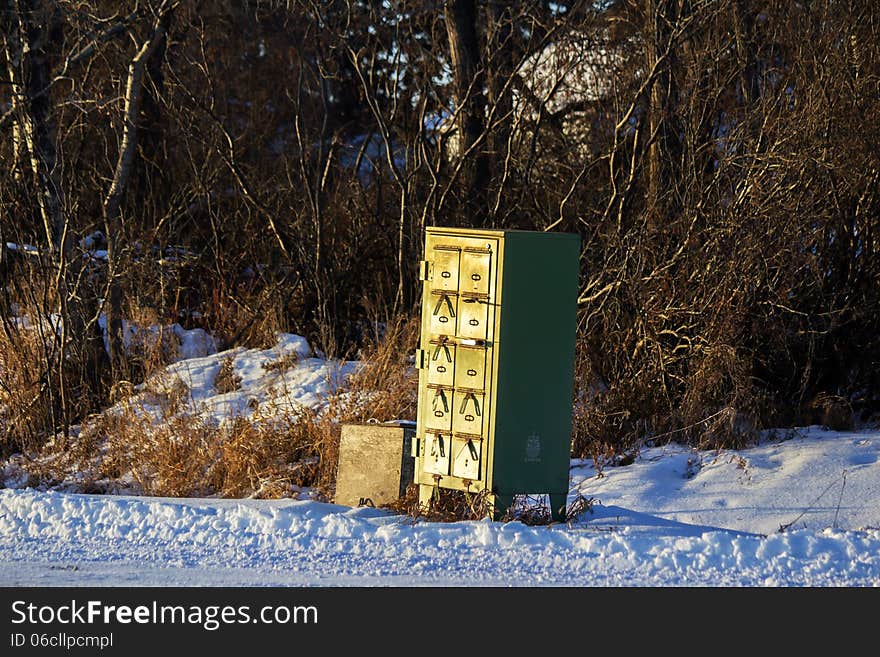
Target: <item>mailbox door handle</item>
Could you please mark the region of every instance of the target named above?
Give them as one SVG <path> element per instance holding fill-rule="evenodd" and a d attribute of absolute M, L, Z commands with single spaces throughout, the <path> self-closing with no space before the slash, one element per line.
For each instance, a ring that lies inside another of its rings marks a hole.
<path fill-rule="evenodd" d="M 442 349 L 444 353 L 447 362 L 452 362 L 452 357 L 448 347 L 446 344 L 441 344 L 436 347 L 433 354 L 432 360 L 437 360 Z"/>
<path fill-rule="evenodd" d="M 433 313 L 435 316 L 439 313 L 442 306 L 445 300 L 448 307 L 450 316 L 455 318 L 455 310 L 451 301 L 448 294 L 440 294 L 440 298 L 434 308 Z"/>
<path fill-rule="evenodd" d="M 476 416 L 480 416 L 481 413 L 477 399 L 474 393 L 469 392 L 465 396 L 462 402 L 459 413 L 463 414 L 467 411 L 468 400 L 472 400 L 474 407 L 474 412 Z"/>
<path fill-rule="evenodd" d="M 438 410 L 439 403 L 442 403 L 443 413 L 447 413 L 449 411 L 449 407 L 445 393 L 442 388 L 437 388 L 434 397 L 432 406 L 435 411 Z"/>

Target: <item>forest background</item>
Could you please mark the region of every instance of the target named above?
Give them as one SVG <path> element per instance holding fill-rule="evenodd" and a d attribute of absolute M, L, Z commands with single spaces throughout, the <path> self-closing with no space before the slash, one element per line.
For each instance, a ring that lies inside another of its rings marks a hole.
<path fill-rule="evenodd" d="M 874 2 L 855 0 L 626 0 L 583 2 L 212 0 L 1 0 L 0 15 L 0 442 L 3 454 L 87 451 L 83 437 L 138 428 L 96 421 L 102 410 L 131 394 L 177 354 L 170 326 L 206 329 L 222 348 L 271 346 L 280 332 L 302 335 L 326 358 L 357 359 L 369 365 L 352 384 L 372 393 L 368 406 L 348 406 L 337 419 L 415 417 L 416 389 L 410 366 L 418 334 L 418 267 L 426 225 L 576 232 L 582 238 L 572 456 L 618 463 L 650 437 L 708 448 L 744 446 L 766 428 L 821 424 L 838 430 L 877 419 L 880 401 L 880 11 Z M 316 453 L 326 464 L 299 470 L 300 484 L 328 481 L 338 423 L 301 414 L 279 429 L 236 428 L 250 443 L 251 473 L 278 457 L 300 463 Z"/>

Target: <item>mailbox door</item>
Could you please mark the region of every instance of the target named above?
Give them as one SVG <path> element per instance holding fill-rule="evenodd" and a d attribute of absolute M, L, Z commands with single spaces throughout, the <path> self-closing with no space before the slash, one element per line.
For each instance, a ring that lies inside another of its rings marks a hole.
<path fill-rule="evenodd" d="M 492 337 L 491 319 L 495 316 L 490 310 L 493 306 L 490 292 L 492 288 L 492 278 L 494 274 L 496 244 L 493 239 L 482 246 L 467 246 L 462 249 L 460 260 L 460 278 L 459 287 L 457 335 L 465 338 L 488 339 Z"/>
<path fill-rule="evenodd" d="M 483 295 L 489 294 L 492 277 L 495 246 L 494 240 L 482 246 L 465 246 L 461 252 L 460 261 L 460 279 L 458 290 L 463 293 L 469 293 Z"/>
<path fill-rule="evenodd" d="M 427 383 L 452 388 L 455 380 L 454 375 L 456 359 L 456 343 L 447 339 L 430 339 L 426 357 L 426 364 L 428 371 Z"/>
<path fill-rule="evenodd" d="M 427 251 L 427 256 L 432 263 L 430 287 L 434 290 L 457 291 L 459 286 L 459 274 L 461 247 L 457 244 L 441 243 L 437 242 Z"/>
<path fill-rule="evenodd" d="M 481 390 L 485 388 L 486 374 L 486 366 L 489 353 L 486 346 L 474 343 L 469 345 L 467 341 L 462 341 L 456 351 L 456 370 L 454 376 L 454 383 L 457 388 L 477 389 Z"/>
<path fill-rule="evenodd" d="M 481 449 L 483 441 L 479 437 L 454 434 L 452 442 L 452 474 L 463 479 L 472 480 L 478 480 L 481 476 Z"/>
<path fill-rule="evenodd" d="M 422 469 L 427 473 L 447 476 L 450 470 L 451 437 L 448 432 L 430 431 L 426 431 L 425 438 L 424 454 L 422 456 Z"/>
<path fill-rule="evenodd" d="M 440 385 L 429 384 L 427 387 L 427 403 L 425 419 L 425 426 L 429 429 L 444 431 L 450 431 L 452 426 L 452 422 L 454 407 L 454 389 Z"/>
<path fill-rule="evenodd" d="M 429 327 L 431 335 L 454 335 L 456 330 L 456 323 L 458 315 L 459 296 L 456 291 L 439 290 L 433 289 L 429 298 L 429 309 L 430 314 Z"/>
<path fill-rule="evenodd" d="M 483 435 L 484 420 L 486 415 L 484 391 L 480 390 L 456 389 L 456 406 L 453 410 L 452 431 L 479 436 Z"/>

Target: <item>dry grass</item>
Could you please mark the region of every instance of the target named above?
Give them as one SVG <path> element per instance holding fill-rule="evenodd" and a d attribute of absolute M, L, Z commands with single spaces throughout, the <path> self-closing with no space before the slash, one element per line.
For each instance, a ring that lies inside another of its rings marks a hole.
<path fill-rule="evenodd" d="M 572 413 L 571 453 L 575 458 L 591 458 L 600 477 L 604 467 L 618 465 L 637 449 L 645 434 L 645 425 L 623 410 L 626 397 L 634 393 L 619 384 L 608 385 L 594 370 L 582 340 L 577 346 L 574 373 L 574 395 Z"/>
<path fill-rule="evenodd" d="M 254 497 L 263 498 L 296 497 L 299 491 L 305 488 L 313 488 L 319 493 L 327 487 L 336 462 L 334 457 L 338 448 L 338 432 L 331 419 L 310 409 L 303 408 L 265 418 L 237 419 L 231 423 L 213 469 L 218 493 L 225 497 Z"/>
<path fill-rule="evenodd" d="M 319 494 L 324 500 L 332 500 L 335 493 L 335 479 L 338 460 L 341 425 L 345 423 L 385 422 L 398 419 L 413 420 L 417 417 L 418 391 L 418 372 L 412 362 L 419 336 L 419 323 L 416 318 L 398 317 L 386 323 L 383 331 L 377 331 L 365 341 L 358 355 L 359 367 L 347 380 L 339 395 L 333 398 L 327 410 L 327 417 L 334 420 L 318 426 L 322 436 L 322 465 L 316 487 Z"/>
<path fill-rule="evenodd" d="M 162 326 L 155 314 L 142 310 L 135 314 L 131 321 L 135 328 L 130 338 L 128 349 L 129 366 L 133 374 L 131 383 L 138 383 L 148 379 L 176 360 L 180 350 L 180 340 L 170 327 Z"/>
<path fill-rule="evenodd" d="M 463 520 L 478 520 L 486 517 L 489 512 L 487 493 L 483 491 L 476 493 L 440 488 L 435 488 L 433 497 L 429 508 L 420 505 L 418 497 L 419 485 L 411 484 L 407 488 L 404 496 L 394 503 L 383 506 L 415 520 L 425 520 L 433 522 L 453 522 Z"/>
<path fill-rule="evenodd" d="M 15 309 L 19 317 L 0 317 L 0 455 L 23 453 L 28 459 L 65 447 L 67 438 L 75 437 L 76 427 L 88 413 L 99 407 L 102 400 L 116 403 L 129 397 L 134 393 L 136 383 L 159 371 L 178 357 L 179 341 L 171 329 L 138 329 L 131 334 L 129 347 L 131 380 L 118 380 L 97 398 L 84 379 L 83 363 L 77 360 L 81 355 L 62 350 L 61 335 L 50 320 L 44 318 L 33 304 Z M 75 435 L 61 438 L 56 434 L 68 431 Z"/>
<path fill-rule="evenodd" d="M 305 408 L 262 416 L 232 418 L 220 425 L 196 413 L 182 412 L 168 416 L 138 401 L 132 401 L 89 419 L 75 438 L 67 446 L 51 443 L 44 448 L 40 458 L 27 461 L 21 465 L 35 482 L 48 486 L 61 486 L 91 492 L 131 490 L 148 495 L 179 497 L 273 498 L 296 497 L 306 488 L 314 489 L 318 494 L 329 489 L 338 441 L 336 424 L 327 416 Z"/>
<path fill-rule="evenodd" d="M 839 431 L 853 429 L 855 416 L 852 403 L 843 396 L 820 393 L 807 404 L 802 411 L 801 423 L 806 425 L 817 424 L 829 429 Z"/>
<path fill-rule="evenodd" d="M 46 341 L 39 330 L 30 328 L 20 328 L 4 320 L 0 336 L 0 454 L 20 451 L 31 454 L 39 450 L 43 443 L 60 421 L 60 407 L 54 386 L 47 380 L 48 364 L 57 362 L 57 358 L 46 345 Z"/>
<path fill-rule="evenodd" d="M 211 329 L 212 334 L 224 345 L 264 349 L 272 346 L 275 342 L 278 332 L 284 330 L 287 324 L 286 315 L 290 310 L 284 305 L 289 293 L 284 286 L 278 283 L 270 284 L 260 283 L 256 280 L 244 280 L 236 283 L 221 282 L 210 289 L 205 303 L 203 320 Z"/>
<path fill-rule="evenodd" d="M 235 373 L 233 356 L 228 356 L 222 361 L 220 369 L 215 377 L 214 388 L 218 393 L 223 394 L 239 390 L 241 386 L 241 378 Z"/>
<path fill-rule="evenodd" d="M 406 317 L 399 317 L 388 322 L 381 333 L 377 332 L 366 340 L 358 355 L 360 367 L 349 379 L 346 385 L 347 393 L 345 402 L 340 409 L 342 415 L 341 420 L 347 422 L 363 422 L 373 419 L 383 422 L 398 419 L 415 419 L 417 415 L 418 393 L 418 373 L 413 364 L 413 358 L 419 339 L 419 320 Z"/>
<path fill-rule="evenodd" d="M 264 364 L 263 369 L 268 372 L 274 371 L 281 374 L 295 367 L 301 358 L 297 352 L 293 351 L 290 351 L 283 354 L 282 356 L 275 360 Z"/>
<path fill-rule="evenodd" d="M 409 362 L 417 337 L 417 323 L 400 320 L 389 323 L 385 332 L 366 343 L 359 354 L 360 365 L 355 375 L 327 399 L 322 410 L 261 405 L 249 416 L 230 417 L 219 425 L 190 406 L 190 391 L 179 378 L 154 374 L 136 392 L 132 386 L 118 387 L 120 400 L 113 408 L 88 418 L 69 442 L 51 441 L 38 450 L 38 458 L 24 461 L 23 468 L 39 484 L 95 492 L 110 490 L 131 490 L 150 495 L 182 497 L 201 496 L 271 498 L 296 497 L 306 490 L 319 499 L 333 499 L 341 424 L 372 419 L 414 418 L 417 401 L 417 373 Z M 232 358 L 226 358 L 213 385 L 221 393 L 241 389 Z M 269 364 L 267 370 L 296 368 L 298 359 L 293 357 Z"/>
<path fill-rule="evenodd" d="M 482 520 L 490 515 L 491 507 L 488 492 L 484 490 L 476 493 L 440 488 L 436 488 L 429 509 L 419 504 L 417 483 L 407 487 L 405 496 L 396 502 L 384 506 L 396 512 L 410 517 L 413 521 L 422 520 L 433 522 L 453 522 L 467 520 Z M 547 525 L 552 523 L 552 514 L 546 496 L 517 495 L 514 499 L 513 505 L 499 516 L 499 521 L 504 522 L 518 521 L 530 526 Z M 580 514 L 591 511 L 594 500 L 579 495 L 567 508 L 562 522 L 573 522 Z"/>

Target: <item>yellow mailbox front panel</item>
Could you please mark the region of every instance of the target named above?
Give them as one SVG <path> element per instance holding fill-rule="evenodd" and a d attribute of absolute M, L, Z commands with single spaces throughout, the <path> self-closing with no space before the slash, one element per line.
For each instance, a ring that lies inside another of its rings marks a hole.
<path fill-rule="evenodd" d="M 496 273 L 498 268 L 499 235 L 489 231 L 478 234 L 439 232 L 428 229 L 425 246 L 421 347 L 419 357 L 422 367 L 418 424 L 421 436 L 421 471 L 415 476 L 418 482 L 427 485 L 478 491 L 486 485 L 484 461 L 491 422 L 491 404 L 487 390 L 487 371 L 491 373 L 493 350 L 490 342 L 495 330 Z"/>

